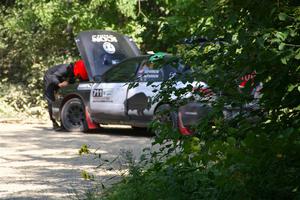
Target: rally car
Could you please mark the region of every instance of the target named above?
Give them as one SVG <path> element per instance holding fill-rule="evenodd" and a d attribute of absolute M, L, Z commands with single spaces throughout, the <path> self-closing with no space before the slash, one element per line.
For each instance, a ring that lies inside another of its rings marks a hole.
<path fill-rule="evenodd" d="M 89 77 L 89 81 L 85 82 L 77 82 L 59 90 L 56 95 L 56 99 L 52 107 L 54 118 L 61 121 L 63 127 L 68 131 L 86 131 L 97 128 L 101 124 L 117 124 L 130 125 L 133 127 L 147 127 L 150 122 L 158 111 L 169 107 L 169 102 L 152 102 L 152 98 L 160 91 L 159 86 L 163 81 L 175 76 L 178 73 L 184 71 L 185 67 L 178 63 L 177 66 L 165 64 L 158 68 L 152 69 L 149 63 L 150 55 L 142 55 L 134 41 L 128 37 L 112 31 L 95 30 L 82 32 L 75 38 L 76 44 L 80 53 L 81 57 L 84 61 Z M 206 84 L 202 82 L 193 82 L 192 84 L 196 87 L 207 88 Z M 177 115 L 175 114 L 172 119 L 175 125 L 177 125 Z M 186 85 L 178 80 L 177 87 L 183 87 Z M 138 83 L 135 87 L 131 87 L 131 83 Z M 171 55 L 163 55 L 166 60 Z"/>

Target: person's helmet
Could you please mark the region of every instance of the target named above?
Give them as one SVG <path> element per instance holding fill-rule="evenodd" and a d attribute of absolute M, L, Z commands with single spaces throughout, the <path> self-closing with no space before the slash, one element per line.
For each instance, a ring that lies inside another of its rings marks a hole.
<path fill-rule="evenodd" d="M 79 60 L 75 62 L 73 72 L 74 72 L 74 76 L 76 77 L 80 77 L 82 81 L 83 80 L 88 80 L 88 76 L 83 60 Z"/>
<path fill-rule="evenodd" d="M 149 60 L 152 64 L 153 63 L 157 61 L 161 60 L 165 57 L 166 53 L 160 52 L 158 52 L 156 53 L 149 58 Z"/>

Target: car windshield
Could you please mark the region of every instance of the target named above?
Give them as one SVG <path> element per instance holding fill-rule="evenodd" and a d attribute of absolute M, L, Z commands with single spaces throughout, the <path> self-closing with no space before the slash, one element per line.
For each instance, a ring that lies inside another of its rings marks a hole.
<path fill-rule="evenodd" d="M 126 60 L 113 67 L 113 68 L 106 72 L 104 76 L 103 77 L 103 81 L 106 82 L 127 82 L 134 81 L 136 72 L 138 67 L 139 67 L 141 62 L 143 59 L 143 57 L 139 58 L 130 59 Z"/>

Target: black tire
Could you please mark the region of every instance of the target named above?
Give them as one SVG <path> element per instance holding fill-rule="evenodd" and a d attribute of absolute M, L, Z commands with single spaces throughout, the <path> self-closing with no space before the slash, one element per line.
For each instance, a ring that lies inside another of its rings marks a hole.
<path fill-rule="evenodd" d="M 168 124 L 174 129 L 178 128 L 178 115 L 176 111 L 172 111 L 171 106 L 168 104 L 162 104 L 155 110 L 154 119 L 159 121 L 160 123 L 164 123 Z M 155 130 L 154 131 L 155 135 L 159 136 L 160 135 L 159 131 Z"/>
<path fill-rule="evenodd" d="M 168 104 L 163 104 L 158 107 L 155 112 L 155 119 L 157 119 L 162 123 L 171 123 L 172 128 L 177 128 L 178 126 L 178 116 L 176 112 L 175 111 L 171 111 L 171 106 Z"/>
<path fill-rule="evenodd" d="M 72 132 L 87 132 L 88 130 L 87 124 L 85 118 L 85 110 L 84 106 L 82 102 L 79 98 L 71 98 L 73 99 L 69 99 L 63 106 L 61 112 L 61 121 L 62 125 L 67 131 Z"/>

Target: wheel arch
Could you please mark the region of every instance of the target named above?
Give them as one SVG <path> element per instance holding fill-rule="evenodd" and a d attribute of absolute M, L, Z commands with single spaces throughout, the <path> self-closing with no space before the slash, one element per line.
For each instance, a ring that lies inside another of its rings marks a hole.
<path fill-rule="evenodd" d="M 161 101 L 155 106 L 154 113 L 155 114 L 158 108 L 162 105 L 171 105 L 170 102 L 165 102 Z"/>
<path fill-rule="evenodd" d="M 85 119 L 89 130 L 90 129 L 94 129 L 99 128 L 99 125 L 93 122 L 92 118 L 91 118 L 89 109 L 85 101 L 84 102 L 84 98 L 79 94 L 74 93 L 67 95 L 62 101 L 62 102 L 60 106 L 60 114 L 65 103 L 69 100 L 73 98 L 77 98 L 80 99 L 84 107 L 85 115 Z"/>
<path fill-rule="evenodd" d="M 157 110 L 161 105 L 165 104 L 167 104 L 163 102 L 159 102 L 155 107 L 153 112 L 154 116 Z"/>
<path fill-rule="evenodd" d="M 84 106 L 86 106 L 84 100 L 83 102 L 83 97 L 82 99 L 81 95 L 73 93 L 71 94 L 70 94 L 65 97 L 64 98 L 61 103 L 60 106 L 60 113 L 61 111 L 61 110 L 65 103 L 69 100 L 73 98 L 79 98 L 82 102 Z"/>

